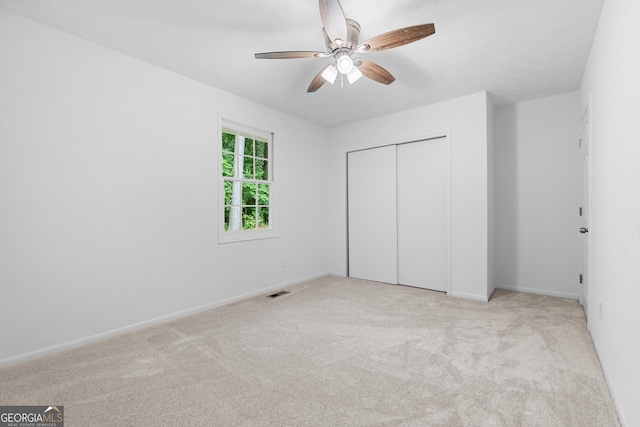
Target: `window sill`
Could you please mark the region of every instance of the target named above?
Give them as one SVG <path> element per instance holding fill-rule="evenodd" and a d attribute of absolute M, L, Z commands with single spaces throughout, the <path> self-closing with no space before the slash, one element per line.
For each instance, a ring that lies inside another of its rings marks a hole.
<path fill-rule="evenodd" d="M 267 239 L 273 238 L 277 238 L 278 235 L 273 228 L 269 230 L 247 231 L 243 231 L 231 232 L 221 231 L 219 235 L 219 239 L 218 243 L 223 244 L 247 241 Z"/>

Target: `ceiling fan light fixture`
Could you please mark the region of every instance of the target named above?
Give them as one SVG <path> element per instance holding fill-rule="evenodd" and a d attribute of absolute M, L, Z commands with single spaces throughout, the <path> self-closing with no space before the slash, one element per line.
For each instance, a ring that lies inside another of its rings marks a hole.
<path fill-rule="evenodd" d="M 348 54 L 344 53 L 336 58 L 336 67 L 338 71 L 342 74 L 348 75 L 354 68 L 353 60 L 351 58 Z"/>
<path fill-rule="evenodd" d="M 350 84 L 354 83 L 362 77 L 363 75 L 360 70 L 356 67 L 353 67 L 351 71 L 347 74 L 347 78 Z"/>
<path fill-rule="evenodd" d="M 334 83 L 337 77 L 338 73 L 338 71 L 335 66 L 331 65 L 330 65 L 323 71 L 321 75 L 324 79 L 326 81 L 332 84 Z"/>

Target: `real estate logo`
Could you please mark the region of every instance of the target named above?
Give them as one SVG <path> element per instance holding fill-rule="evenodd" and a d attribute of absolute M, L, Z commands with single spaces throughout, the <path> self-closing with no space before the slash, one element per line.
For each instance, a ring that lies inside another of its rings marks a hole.
<path fill-rule="evenodd" d="M 0 427 L 64 427 L 64 406 L 0 406 Z"/>

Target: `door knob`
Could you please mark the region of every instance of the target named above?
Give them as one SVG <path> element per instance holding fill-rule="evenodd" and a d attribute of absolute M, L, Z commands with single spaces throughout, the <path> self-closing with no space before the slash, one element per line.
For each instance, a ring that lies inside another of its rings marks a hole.
<path fill-rule="evenodd" d="M 583 234 L 588 233 L 589 230 L 587 229 L 588 228 L 582 227 L 578 230 L 581 231 L 579 232 Z"/>

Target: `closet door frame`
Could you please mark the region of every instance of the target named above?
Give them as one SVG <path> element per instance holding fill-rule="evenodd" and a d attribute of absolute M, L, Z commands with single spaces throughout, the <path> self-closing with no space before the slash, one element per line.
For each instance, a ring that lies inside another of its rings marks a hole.
<path fill-rule="evenodd" d="M 451 196 L 452 167 L 451 156 L 451 144 L 450 129 L 444 129 L 413 138 L 409 138 L 393 141 L 375 143 L 366 146 L 350 147 L 345 150 L 345 187 L 346 227 L 346 276 L 350 278 L 349 249 L 349 185 L 348 156 L 350 152 L 379 148 L 387 146 L 394 146 L 428 140 L 444 138 L 445 142 L 445 203 L 446 215 L 445 219 L 446 241 L 446 284 L 447 294 L 451 294 L 452 290 L 452 214 L 451 207 L 452 203 Z"/>

